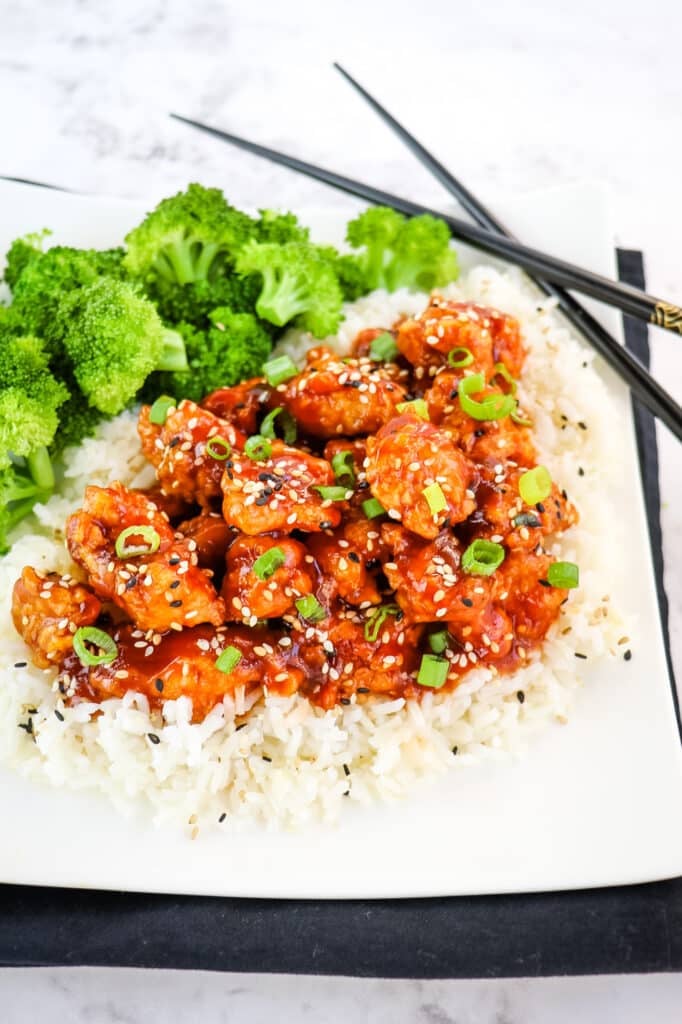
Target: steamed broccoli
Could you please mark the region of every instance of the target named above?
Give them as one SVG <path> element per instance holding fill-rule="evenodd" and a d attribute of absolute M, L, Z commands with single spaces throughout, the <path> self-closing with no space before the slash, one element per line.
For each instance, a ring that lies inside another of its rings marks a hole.
<path fill-rule="evenodd" d="M 51 234 L 47 228 L 42 231 L 33 233 L 13 241 L 6 255 L 6 267 L 4 273 L 4 280 L 12 290 L 21 274 L 30 261 L 43 254 L 43 242 Z"/>
<path fill-rule="evenodd" d="M 71 362 L 75 379 L 88 402 L 104 413 L 115 414 L 122 410 L 135 396 L 149 374 L 155 370 L 181 371 L 188 368 L 183 341 L 179 334 L 165 328 L 152 304 L 129 283 L 104 277 L 86 287 L 66 295 L 59 308 L 58 320 L 63 336 L 63 347 Z"/>
<path fill-rule="evenodd" d="M 14 268 L 10 275 L 13 281 L 11 310 L 15 318 L 20 320 L 25 331 L 43 338 L 54 355 L 60 352 L 59 336 L 55 331 L 58 308 L 65 294 L 88 286 L 103 275 L 118 278 L 123 276 L 122 259 L 124 250 L 82 250 L 60 246 L 52 247 L 43 253 L 39 247 L 43 236 L 30 236 L 36 243 L 30 246 L 32 253 L 26 254 L 26 239 L 14 243 L 8 255 L 8 268 Z"/>
<path fill-rule="evenodd" d="M 371 207 L 348 224 L 346 238 L 352 247 L 363 250 L 354 257 L 368 289 L 385 288 L 390 291 L 403 287 L 425 291 L 445 284 L 459 276 L 456 254 L 449 246 L 450 236 L 446 223 L 427 214 L 408 219 L 388 207 Z M 350 261 L 346 261 L 346 272 L 350 273 Z M 351 274 L 350 279 L 358 287 L 356 278 Z"/>
<path fill-rule="evenodd" d="M 8 532 L 28 513 L 36 502 L 47 498 L 54 486 L 54 474 L 47 448 L 53 440 L 58 424 L 57 410 L 68 398 L 68 390 L 49 371 L 46 355 L 40 342 L 31 336 L 19 337 L 0 331 L 0 551 L 6 549 Z"/>
<path fill-rule="evenodd" d="M 187 397 L 197 402 L 208 393 L 220 387 L 232 385 L 261 373 L 262 364 L 268 358 L 272 345 L 271 337 L 254 315 L 246 313 L 237 313 L 227 308 L 219 308 L 210 313 L 211 326 L 205 330 L 200 330 L 189 324 L 176 325 L 184 338 L 189 367 L 188 371 L 162 375 L 156 383 L 156 393 L 167 392 L 179 399 Z"/>
<path fill-rule="evenodd" d="M 256 303 L 256 310 L 259 316 L 280 327 L 296 319 L 298 325 L 320 338 L 335 332 L 341 318 L 342 292 L 332 265 L 322 249 L 305 242 L 290 242 L 283 244 L 250 242 L 242 249 L 237 261 L 237 272 L 244 275 L 259 274 L 262 279 L 262 288 Z"/>
<path fill-rule="evenodd" d="M 262 208 L 259 212 L 260 216 L 256 226 L 257 240 L 261 242 L 270 242 L 280 244 L 288 242 L 305 242 L 309 240 L 309 229 L 300 224 L 297 217 L 291 212 L 284 213 Z"/>
<path fill-rule="evenodd" d="M 190 184 L 187 191 L 161 201 L 139 226 L 133 229 L 126 237 L 127 252 L 125 258 L 126 268 L 132 276 L 148 279 L 160 278 L 179 285 L 210 279 L 226 261 L 231 262 L 243 244 L 255 234 L 255 223 L 250 217 L 230 206 L 220 189 L 208 189 L 196 184 Z"/>
<path fill-rule="evenodd" d="M 202 328 L 207 327 L 209 314 L 214 308 L 228 306 L 236 312 L 253 312 L 260 289 L 260 282 L 255 278 L 240 278 L 232 274 L 216 276 L 214 280 L 203 280 L 180 285 L 174 284 L 162 279 L 158 279 L 145 285 L 146 294 L 154 303 L 162 319 L 170 323 L 186 322 Z"/>

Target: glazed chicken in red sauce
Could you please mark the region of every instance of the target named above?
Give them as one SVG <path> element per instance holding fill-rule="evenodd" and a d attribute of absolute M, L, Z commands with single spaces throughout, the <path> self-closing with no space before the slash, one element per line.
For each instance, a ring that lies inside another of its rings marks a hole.
<path fill-rule="evenodd" d="M 181 696 L 190 697 L 197 722 L 227 695 L 260 689 L 284 695 L 299 693 L 324 708 L 371 699 L 373 694 L 417 699 L 426 692 L 454 688 L 467 672 L 482 665 L 500 672 L 514 669 L 541 643 L 577 581 L 577 567 L 557 562 L 549 552 L 556 536 L 576 523 L 578 514 L 561 487 L 537 461 L 531 425 L 514 397 L 526 354 L 517 321 L 496 310 L 433 296 L 423 314 L 359 333 L 347 358 L 323 346 L 311 349 L 301 370 L 286 357 L 276 357 L 277 371 L 215 392 L 200 402 L 142 408 L 138 422 L 143 451 L 156 470 L 158 484 L 147 493 L 129 490 L 119 483 L 86 489 L 82 508 L 66 523 L 67 546 L 83 578 L 48 576 L 27 566 L 13 591 L 13 619 L 39 667 L 57 666 L 65 699 L 99 701 L 131 691 L 142 692 L 153 708 Z"/>

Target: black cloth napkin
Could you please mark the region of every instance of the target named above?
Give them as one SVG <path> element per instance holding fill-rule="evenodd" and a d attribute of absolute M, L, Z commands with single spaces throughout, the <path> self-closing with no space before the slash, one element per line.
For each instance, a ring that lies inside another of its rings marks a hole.
<path fill-rule="evenodd" d="M 455 898 L 372 901 L 280 901 L 157 896 L 0 885 L 0 965 L 94 965 L 416 978 L 498 977 L 667 971 L 682 970 L 682 878 L 653 884 L 562 893 Z M 656 433 L 652 416 L 635 402 L 637 438 L 661 614 L 672 680 L 663 574 Z M 643 288 L 644 274 L 640 252 L 619 251 L 619 271 L 622 279 Z M 644 363 L 650 362 L 646 324 L 625 320 L 627 344 Z"/>

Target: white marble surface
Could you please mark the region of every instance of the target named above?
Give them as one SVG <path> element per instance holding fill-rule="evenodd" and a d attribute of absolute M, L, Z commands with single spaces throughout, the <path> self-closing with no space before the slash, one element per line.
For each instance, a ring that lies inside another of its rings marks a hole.
<path fill-rule="evenodd" d="M 679 166 L 682 155 L 682 89 L 678 53 L 682 14 L 678 0 L 554 0 L 488 0 L 483 6 L 454 0 L 345 0 L 255 0 L 251 4 L 213 0 L 118 0 L 116 4 L 83 0 L 0 0 L 0 173 L 45 180 L 86 191 L 140 196 L 195 179 L 222 185 L 237 204 L 329 203 L 351 210 L 351 201 L 321 186 L 237 153 L 166 119 L 170 108 L 214 122 L 426 202 L 443 203 L 441 191 L 330 70 L 330 60 L 341 59 L 482 196 L 586 179 L 604 181 L 612 191 L 619 244 L 646 251 L 649 291 L 681 302 Z M 230 1021 L 310 1020 L 320 1024 L 342 1021 L 508 1024 L 657 1020 L 661 1024 L 680 1020 L 682 980 L 679 976 L 477 982 L 381 982 L 160 972 L 61 970 L 0 972 L 0 1020 L 5 1024 L 83 1022 Z M 679 447 L 661 430 L 664 535 L 674 652 L 678 675 L 682 675 L 682 577 L 678 571 L 682 529 Z M 654 370 L 680 398 L 682 394 L 681 342 L 658 330 L 652 334 Z"/>

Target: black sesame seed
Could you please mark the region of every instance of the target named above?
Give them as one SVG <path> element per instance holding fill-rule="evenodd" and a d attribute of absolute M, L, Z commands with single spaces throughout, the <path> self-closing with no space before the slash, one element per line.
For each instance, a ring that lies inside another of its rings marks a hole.
<path fill-rule="evenodd" d="M 525 694 L 523 691 L 519 690 L 516 695 L 517 699 L 520 704 L 523 704 L 525 700 Z"/>
<path fill-rule="evenodd" d="M 566 490 L 564 489 L 562 489 L 561 493 L 564 500 L 567 501 L 568 499 L 568 495 Z"/>
<path fill-rule="evenodd" d="M 159 679 L 155 679 L 155 687 L 159 693 L 163 692 L 164 688 L 164 684 L 163 680 Z"/>
<path fill-rule="evenodd" d="M 255 505 L 259 507 L 263 507 L 267 504 L 270 496 L 264 493 L 260 495 L 255 499 Z"/>
<path fill-rule="evenodd" d="M 625 661 L 630 661 L 632 657 L 632 653 L 629 649 L 625 651 L 623 656 Z"/>
<path fill-rule="evenodd" d="M 219 816 L 218 823 L 223 823 L 227 816 L 226 812 L 224 812 Z"/>
<path fill-rule="evenodd" d="M 358 482 L 357 487 L 358 490 L 362 490 L 363 491 L 369 488 L 369 482 L 365 480 Z"/>
<path fill-rule="evenodd" d="M 169 441 L 168 447 L 172 449 L 176 447 L 180 442 L 180 437 L 176 436 Z"/>
<path fill-rule="evenodd" d="M 369 693 L 370 689 L 368 687 L 360 686 L 362 687 L 357 687 L 357 693 L 363 693 L 361 694 Z"/>
<path fill-rule="evenodd" d="M 575 657 L 580 659 L 587 660 L 587 655 L 583 653 L 578 652 L 574 652 Z"/>
<path fill-rule="evenodd" d="M 348 797 L 350 794 L 350 790 L 346 790 L 343 794 L 344 797 Z"/>
<path fill-rule="evenodd" d="M 268 763 L 272 763 L 272 758 L 269 756 L 265 754 L 262 755 L 262 760 Z"/>
<path fill-rule="evenodd" d="M 452 754 L 456 756 L 458 752 L 458 746 L 454 746 L 452 749 Z"/>
<path fill-rule="evenodd" d="M 450 400 L 454 400 L 458 395 L 458 389 L 453 389 L 450 393 L 449 398 Z"/>
<path fill-rule="evenodd" d="M 343 768 L 344 772 L 347 777 L 350 775 L 350 770 L 348 765 L 344 763 Z"/>
<path fill-rule="evenodd" d="M 175 579 L 170 585 L 170 589 L 175 589 L 180 586 L 181 581 L 179 579 Z"/>
<path fill-rule="evenodd" d="M 583 430 L 587 430 L 588 428 L 586 424 L 582 421 L 578 421 L 578 426 Z"/>
<path fill-rule="evenodd" d="M 461 599 L 461 603 L 465 606 L 469 608 L 473 606 L 473 600 L 465 597 Z"/>
<path fill-rule="evenodd" d="M 478 428 L 473 432 L 473 436 L 477 438 L 483 437 L 486 433 L 486 432 L 485 428 Z"/>
<path fill-rule="evenodd" d="M 157 745 L 160 743 L 160 739 L 158 735 L 151 732 L 147 734 L 148 738 L 152 744 Z"/>
<path fill-rule="evenodd" d="M 27 662 L 25 661 L 22 661 L 14 663 L 14 668 L 23 668 L 27 667 Z"/>
<path fill-rule="evenodd" d="M 360 561 L 360 556 L 355 552 L 349 552 L 348 555 L 348 559 L 353 562 L 355 563 L 359 563 Z"/>
<path fill-rule="evenodd" d="M 345 697 L 341 697 L 343 698 L 340 698 L 340 703 L 343 705 L 350 705 L 351 702 L 349 698 Z"/>
<path fill-rule="evenodd" d="M 239 731 L 247 726 L 247 721 L 236 726 L 235 731 Z"/>
<path fill-rule="evenodd" d="M 545 587 L 549 587 L 551 586 L 550 582 L 546 579 L 540 579 L 538 580 L 539 584 Z"/>
<path fill-rule="evenodd" d="M 578 467 L 578 475 L 582 477 L 585 475 L 584 470 L 582 467 Z"/>
<path fill-rule="evenodd" d="M 54 713 L 56 718 L 61 722 L 65 721 L 64 720 L 64 716 L 58 709 L 54 709 Z"/>
<path fill-rule="evenodd" d="M 541 513 L 541 514 L 545 512 L 545 508 L 542 502 L 538 502 L 535 507 L 537 511 Z"/>
<path fill-rule="evenodd" d="M 26 731 L 27 734 L 32 735 L 33 733 L 33 723 L 30 717 L 26 723 L 18 723 L 18 727 Z"/>
<path fill-rule="evenodd" d="M 169 560 L 169 565 L 173 566 L 178 564 L 182 561 L 181 560 L 180 556 L 176 555 L 173 555 Z"/>
<path fill-rule="evenodd" d="M 333 524 L 329 521 L 326 521 L 326 520 L 319 523 L 319 526 L 321 530 L 331 529 Z"/>
<path fill-rule="evenodd" d="M 171 602 L 170 603 L 170 607 L 175 608 L 182 606 L 183 602 L 182 599 L 176 599 Z"/>
<path fill-rule="evenodd" d="M 133 589 L 137 585 L 138 581 L 137 577 L 132 577 L 126 581 L 125 586 L 126 591 Z"/>

